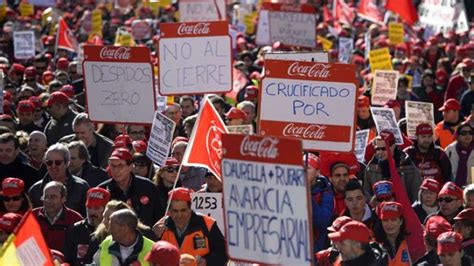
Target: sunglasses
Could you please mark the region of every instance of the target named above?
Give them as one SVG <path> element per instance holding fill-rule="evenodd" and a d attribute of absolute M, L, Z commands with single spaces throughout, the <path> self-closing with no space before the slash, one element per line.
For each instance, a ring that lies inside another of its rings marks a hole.
<path fill-rule="evenodd" d="M 7 202 L 14 201 L 19 201 L 21 198 L 21 196 L 17 196 L 9 197 L 5 196 L 4 195 L 3 200 Z"/>
<path fill-rule="evenodd" d="M 456 199 L 450 198 L 439 198 L 438 201 L 439 203 L 446 202 L 446 203 L 450 203 Z"/>
<path fill-rule="evenodd" d="M 166 167 L 168 168 L 164 168 L 164 172 L 165 171 L 169 173 L 176 172 L 178 171 L 178 167 Z"/>
<path fill-rule="evenodd" d="M 466 136 L 468 135 L 472 135 L 474 133 L 471 131 L 461 131 L 459 134 L 459 135 Z"/>
<path fill-rule="evenodd" d="M 376 147 L 375 150 L 378 151 L 385 151 L 386 149 L 386 147 Z"/>
<path fill-rule="evenodd" d="M 65 161 L 61 160 L 48 160 L 47 162 L 46 160 L 46 165 L 48 166 L 52 166 L 54 164 L 55 166 L 59 166 Z"/>

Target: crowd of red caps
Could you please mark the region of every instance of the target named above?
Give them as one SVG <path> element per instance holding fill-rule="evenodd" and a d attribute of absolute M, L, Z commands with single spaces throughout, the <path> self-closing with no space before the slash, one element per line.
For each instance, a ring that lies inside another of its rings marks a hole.
<path fill-rule="evenodd" d="M 426 38 L 424 27 L 405 25 L 406 35 L 405 42 L 395 45 L 389 42 L 387 24 L 378 24 L 357 18 L 349 24 L 340 24 L 323 11 L 328 9 L 327 1 L 316 1 L 315 5 L 319 16 L 316 29 L 318 35 L 332 41 L 333 45 L 329 52 L 331 62 L 336 62 L 338 57 L 338 37 L 353 37 L 354 45 L 351 63 L 357 66 L 356 75 L 359 89 L 357 123 L 358 129 L 370 129 L 370 136 L 366 151 L 364 162 L 358 162 L 354 155 L 323 152 L 318 154 L 308 153 L 306 160 L 308 167 L 329 178 L 334 191 L 333 208 L 330 218 L 335 218 L 346 209 L 344 185 L 349 181 L 336 179 L 332 172 L 339 167 L 347 168 L 349 177 L 364 182 L 366 167 L 381 156 L 382 144 L 377 143 L 375 124 L 370 113 L 372 73 L 364 52 L 368 45 L 364 39 L 365 32 L 370 32 L 370 49 L 389 47 L 393 68 L 401 73 L 397 98 L 386 103 L 385 107 L 394 109 L 405 142 L 397 147 L 398 153 L 421 142 L 418 136 L 431 135 L 440 147 L 443 156 L 449 156 L 450 171 L 448 176 L 420 179 L 419 194 L 433 193 L 440 203 L 428 206 L 421 195 L 419 205 L 426 212 L 434 213 L 433 208 L 440 211 L 440 215 L 429 216 L 420 221 L 424 226 L 424 236 L 437 242 L 437 255 L 461 251 L 462 236 L 452 231 L 450 222 L 467 221 L 473 231 L 474 189 L 469 186 L 474 160 L 472 139 L 474 122 L 474 78 L 474 47 L 472 23 L 467 32 L 457 33 L 453 30 L 444 35 L 440 33 Z M 37 131 L 43 131 L 49 121 L 55 122 L 61 119 L 51 112 L 54 106 L 65 105 L 77 112 L 85 111 L 85 102 L 82 77 L 77 70 L 80 65 L 74 53 L 55 48 L 56 36 L 54 32 L 55 19 L 43 21 L 43 8 L 36 7 L 33 16 L 20 16 L 19 5 L 9 3 L 1 22 L 0 41 L 0 68 L 5 74 L 3 97 L 3 113 L 0 117 L 1 134 L 6 129 L 18 135 L 22 152 L 32 165 L 36 155 L 28 144 L 28 134 Z M 130 1 L 132 9 L 112 9 L 95 1 L 58 1 L 54 11 L 61 14 L 79 42 L 94 44 L 113 44 L 119 26 L 129 31 L 133 22 L 139 19 L 154 19 L 158 22 L 174 22 L 177 9 L 175 5 L 166 6 L 156 15 L 139 1 Z M 288 46 L 278 41 L 269 46 L 261 47 L 255 44 L 255 34 L 238 33 L 235 68 L 241 71 L 248 81 L 235 100 L 217 96 L 213 104 L 222 103 L 220 114 L 228 125 L 256 124 L 259 90 L 258 85 L 262 77 L 263 53 L 273 51 L 295 51 L 309 49 Z M 125 129 L 120 125 L 101 125 L 101 133 L 113 141 L 110 157 L 122 160 L 134 160 L 136 153 L 142 154 L 148 166 L 148 178 L 157 171 L 145 155 L 150 128 L 143 126 L 143 137 L 131 138 L 133 129 Z M 342 252 L 341 241 L 347 239 L 367 244 L 373 240 L 373 229 L 347 216 L 340 216 L 328 227 L 329 237 Z M 382 220 L 397 219 L 402 216 L 403 209 L 409 207 L 393 201 L 398 199 L 390 180 L 382 180 L 370 185 L 366 191 L 384 203 L 375 208 L 378 217 Z M 434 103 L 434 127 L 428 124 L 421 124 L 416 129 L 417 140 L 407 138 L 405 104 L 407 100 Z M 18 60 L 14 58 L 12 32 L 18 30 L 33 30 L 40 41 L 35 58 L 31 60 Z M 166 242 L 160 241 L 155 244 L 151 253 L 147 255 L 147 260 L 172 264 L 179 259 L 179 250 Z M 102 10 L 103 30 L 102 38 L 89 38 L 82 28 L 87 13 L 95 9 Z M 6 178 L 2 176 L 2 196 L 6 204 L 26 193 L 25 182 L 17 178 Z M 107 190 L 91 188 L 87 194 L 86 207 L 102 206 L 111 199 Z M 12 232 L 21 219 L 21 214 L 7 213 L 0 218 L 0 236 L 4 238 Z M 156 48 L 158 37 L 154 26 L 150 39 L 137 41 L 137 45 L 150 47 L 152 64 L 158 65 Z M 466 201 L 464 211 L 460 205 L 454 214 L 444 215 L 443 211 L 451 199 Z M 421 164 L 416 164 L 416 158 L 412 158 L 417 168 L 427 161 L 435 168 L 442 168 L 439 158 L 426 158 L 420 151 Z M 172 146 L 187 141 L 190 135 L 177 130 Z M 187 126 L 186 118 L 196 113 L 195 108 L 191 115 L 180 114 L 178 128 Z M 391 148 L 394 144 L 394 136 L 380 134 Z M 171 157 L 165 166 L 174 167 L 181 161 Z M 176 193 L 172 196 L 188 202 L 187 194 Z M 41 166 L 43 149 L 37 169 L 44 176 L 45 171 Z M 323 43 L 318 39 L 315 50 L 323 50 Z M 359 1 L 348 1 L 351 8 L 357 7 Z M 183 107 L 183 102 L 176 96 L 175 101 Z M 89 197 L 98 193 L 104 197 L 100 198 Z M 472 20 L 472 11 L 468 11 L 468 19 Z M 132 153 L 117 148 L 128 148 Z M 71 130 L 60 137 L 74 132 Z M 242 103 L 233 106 L 234 101 Z"/>

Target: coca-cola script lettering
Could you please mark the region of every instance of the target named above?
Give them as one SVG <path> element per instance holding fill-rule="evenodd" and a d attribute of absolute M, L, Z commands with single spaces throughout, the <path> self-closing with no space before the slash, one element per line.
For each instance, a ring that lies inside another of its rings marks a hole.
<path fill-rule="evenodd" d="M 283 130 L 283 134 L 284 136 L 295 137 L 306 139 L 313 139 L 317 140 L 324 139 L 325 137 L 325 130 L 327 126 L 316 125 L 300 126 L 293 124 L 295 123 L 291 123 L 287 125 L 286 125 L 284 129 Z"/>
<path fill-rule="evenodd" d="M 130 52 L 131 48 L 129 47 L 110 47 L 106 46 L 101 49 L 100 54 L 100 58 L 103 59 L 125 60 L 129 60 L 131 57 Z"/>
<path fill-rule="evenodd" d="M 209 34 L 210 30 L 209 23 L 198 23 L 193 25 L 185 24 L 187 23 L 182 23 L 178 28 L 178 32 L 177 30 L 178 35 L 200 35 Z"/>
<path fill-rule="evenodd" d="M 327 64 L 321 64 L 317 63 L 310 65 L 301 65 L 300 62 L 294 62 L 289 67 L 287 72 L 289 76 L 297 76 L 313 78 L 328 78 L 330 75 L 330 68 L 331 66 Z"/>
<path fill-rule="evenodd" d="M 246 136 L 241 143 L 240 150 L 241 156 L 252 156 L 262 158 L 275 159 L 279 154 L 277 146 L 279 140 L 274 138 L 266 137 L 259 141 L 258 140 L 254 141 L 250 140 L 250 136 Z"/>

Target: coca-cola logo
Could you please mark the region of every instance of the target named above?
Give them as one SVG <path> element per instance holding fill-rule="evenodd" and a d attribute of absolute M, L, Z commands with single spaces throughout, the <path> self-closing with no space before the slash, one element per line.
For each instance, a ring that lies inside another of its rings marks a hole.
<path fill-rule="evenodd" d="M 294 62 L 289 67 L 287 72 L 289 76 L 297 76 L 313 78 L 328 78 L 330 75 L 330 65 L 326 64 L 315 63 L 311 65 L 305 64 L 302 65 L 300 62 Z"/>
<path fill-rule="evenodd" d="M 397 212 L 399 211 L 399 207 L 397 205 L 393 204 L 387 204 L 383 206 L 383 211 L 393 211 Z"/>
<path fill-rule="evenodd" d="M 102 192 L 92 192 L 89 194 L 89 198 L 94 199 L 104 199 L 104 196 Z"/>
<path fill-rule="evenodd" d="M 18 184 L 16 182 L 12 182 L 8 183 L 7 182 L 3 185 L 5 185 L 5 188 L 18 188 Z"/>
<path fill-rule="evenodd" d="M 209 34 L 210 30 L 210 23 L 201 22 L 203 23 L 199 23 L 192 25 L 184 23 L 182 23 L 178 28 L 178 32 L 177 30 L 178 35 L 198 35 Z"/>
<path fill-rule="evenodd" d="M 269 137 L 266 137 L 260 140 L 251 140 L 250 136 L 245 136 L 241 143 L 240 148 L 240 152 L 242 156 L 250 156 L 262 158 L 275 159 L 279 154 L 277 146 L 278 142 L 279 143 L 278 139 L 273 138 Z"/>
<path fill-rule="evenodd" d="M 131 57 L 131 48 L 129 47 L 108 47 L 106 46 L 101 49 L 100 54 L 100 58 L 103 59 L 126 60 L 129 60 Z"/>
<path fill-rule="evenodd" d="M 209 160 L 210 166 L 215 173 L 221 173 L 221 168 L 220 164 L 223 155 L 222 144 L 221 136 L 224 131 L 216 125 L 215 121 L 211 121 L 211 125 L 206 135 L 206 149 L 209 156 Z"/>
<path fill-rule="evenodd" d="M 293 123 L 289 123 L 284 127 L 283 131 L 283 135 L 285 136 L 301 138 L 307 139 L 311 139 L 320 140 L 325 138 L 326 134 L 325 129 L 326 131 L 327 126 L 317 125 L 308 125 L 300 126 L 296 125 Z"/>

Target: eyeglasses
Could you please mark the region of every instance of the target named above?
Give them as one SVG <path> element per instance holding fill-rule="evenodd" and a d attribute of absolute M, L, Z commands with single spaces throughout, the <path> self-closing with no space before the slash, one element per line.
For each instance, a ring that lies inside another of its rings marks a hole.
<path fill-rule="evenodd" d="M 448 198 L 438 198 L 438 202 L 441 203 L 443 202 L 450 203 L 455 200 L 455 199 L 447 197 Z"/>
<path fill-rule="evenodd" d="M 164 168 L 164 172 L 165 171 L 169 173 L 176 172 L 178 171 L 178 167 L 168 167 Z"/>
<path fill-rule="evenodd" d="M 48 166 L 52 166 L 54 164 L 55 166 L 59 166 L 65 161 L 61 160 L 48 160 L 47 162 L 46 160 L 46 165 Z"/>
<path fill-rule="evenodd" d="M 21 196 L 15 196 L 11 197 L 5 196 L 4 195 L 3 200 L 7 202 L 14 201 L 19 201 L 21 198 Z"/>
<path fill-rule="evenodd" d="M 470 135 L 473 135 L 473 132 L 471 131 L 462 131 L 458 134 L 464 136 Z"/>
<path fill-rule="evenodd" d="M 378 151 L 385 151 L 386 149 L 386 147 L 376 147 L 375 150 Z"/>

